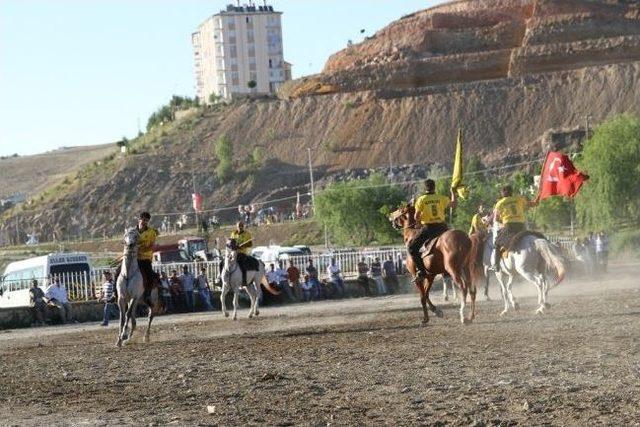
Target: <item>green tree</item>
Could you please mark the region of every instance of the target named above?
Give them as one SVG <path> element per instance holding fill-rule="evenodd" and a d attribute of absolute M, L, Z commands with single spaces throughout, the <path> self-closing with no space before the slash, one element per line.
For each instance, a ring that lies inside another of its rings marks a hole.
<path fill-rule="evenodd" d="M 221 135 L 218 139 L 215 144 L 214 150 L 219 162 L 216 168 L 216 174 L 219 180 L 223 182 L 227 181 L 231 177 L 233 170 L 233 164 L 232 160 L 233 156 L 233 144 L 231 140 L 224 135 Z"/>
<path fill-rule="evenodd" d="M 534 223 L 538 229 L 547 230 L 559 230 L 564 227 L 569 226 L 571 222 L 572 202 L 565 198 L 561 197 L 552 197 L 541 201 L 535 208 L 534 208 L 529 211 L 529 217 Z"/>
<path fill-rule="evenodd" d="M 401 240 L 399 233 L 393 229 L 387 217 L 405 198 L 405 194 L 400 187 L 393 185 L 382 175 L 376 174 L 364 180 L 346 182 L 333 184 L 316 196 L 315 212 L 319 221 L 327 226 L 335 243 L 346 245 L 366 245 L 375 242 L 383 244 Z"/>
<path fill-rule="evenodd" d="M 253 89 L 257 87 L 257 82 L 255 80 L 251 80 L 247 83 L 247 87 L 251 89 Z"/>
<path fill-rule="evenodd" d="M 622 222 L 640 223 L 640 118 L 632 115 L 622 115 L 607 121 L 596 128 L 594 136 L 586 142 L 582 155 L 578 162 L 578 167 L 590 175 L 590 180 L 584 185 L 576 199 L 576 210 L 580 222 L 590 230 L 609 229 Z"/>

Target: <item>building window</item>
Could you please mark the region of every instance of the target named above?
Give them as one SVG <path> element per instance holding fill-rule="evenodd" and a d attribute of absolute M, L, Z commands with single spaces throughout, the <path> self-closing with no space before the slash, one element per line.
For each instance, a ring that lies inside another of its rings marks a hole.
<path fill-rule="evenodd" d="M 257 73 L 255 72 L 250 72 L 250 80 L 258 82 L 257 81 Z"/>
<path fill-rule="evenodd" d="M 233 45 L 229 47 L 229 53 L 231 58 L 237 58 L 237 47 L 234 45 Z"/>
<path fill-rule="evenodd" d="M 248 49 L 248 56 L 251 57 L 255 57 L 255 47 L 251 46 Z"/>
<path fill-rule="evenodd" d="M 269 68 L 273 68 L 273 63 L 272 59 L 269 59 Z"/>
<path fill-rule="evenodd" d="M 246 21 L 246 23 L 251 23 L 251 19 L 248 15 L 245 19 Z"/>

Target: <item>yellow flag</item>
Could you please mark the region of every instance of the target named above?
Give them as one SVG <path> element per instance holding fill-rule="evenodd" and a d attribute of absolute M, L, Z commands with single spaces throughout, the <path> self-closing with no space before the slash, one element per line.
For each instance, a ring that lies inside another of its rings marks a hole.
<path fill-rule="evenodd" d="M 457 192 L 458 196 L 464 200 L 467 196 L 468 192 L 464 183 L 463 176 L 463 161 L 462 144 L 463 140 L 461 128 L 458 133 L 454 163 L 453 175 L 452 180 L 451 189 Z"/>

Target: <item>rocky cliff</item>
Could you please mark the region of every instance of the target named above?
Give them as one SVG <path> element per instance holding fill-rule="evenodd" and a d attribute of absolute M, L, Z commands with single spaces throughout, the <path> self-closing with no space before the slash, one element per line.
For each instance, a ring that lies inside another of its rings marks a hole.
<path fill-rule="evenodd" d="M 310 151 L 316 178 L 329 177 L 346 169 L 378 167 L 389 164 L 451 164 L 457 128 L 464 128 L 467 154 L 479 156 L 488 166 L 539 157 L 545 148 L 539 141 L 549 129 L 576 129 L 589 115 L 593 124 L 622 112 L 640 112 L 640 23 L 637 2 L 572 0 L 478 0 L 453 2 L 404 17 L 362 43 L 331 56 L 322 74 L 293 82 L 283 90 L 283 99 L 236 102 L 217 111 L 205 110 L 164 129 L 157 129 L 134 144 L 135 153 L 88 169 L 43 196 L 33 195 L 32 203 L 5 215 L 0 230 L 15 229 L 16 218 L 24 230 L 40 232 L 43 238 L 119 232 L 141 207 L 157 213 L 189 211 L 193 182 L 204 195 L 207 209 L 294 195 L 297 190 L 308 191 L 307 155 Z M 215 140 L 224 133 L 234 142 L 235 174 L 232 182 L 220 183 L 212 172 L 217 164 L 213 148 Z M 257 165 L 248 160 L 257 146 L 262 158 Z"/>

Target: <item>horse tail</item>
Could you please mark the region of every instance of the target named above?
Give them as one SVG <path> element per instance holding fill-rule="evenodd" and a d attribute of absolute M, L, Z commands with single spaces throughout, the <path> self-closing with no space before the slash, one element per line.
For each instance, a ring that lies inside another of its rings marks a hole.
<path fill-rule="evenodd" d="M 265 275 L 263 274 L 261 279 L 260 282 L 265 289 L 271 294 L 276 296 L 280 295 L 280 291 L 277 290 L 272 287 L 268 282 Z M 258 286 L 260 285 L 259 283 Z"/>
<path fill-rule="evenodd" d="M 543 239 L 535 239 L 535 246 L 537 251 L 543 258 L 548 267 L 553 267 L 556 272 L 556 282 L 554 286 L 559 284 L 564 278 L 566 273 L 566 269 L 563 260 L 561 256 L 557 251 L 547 240 Z"/>
<path fill-rule="evenodd" d="M 470 242 L 471 240 L 471 245 L 468 262 L 468 267 L 473 281 L 474 280 L 481 279 L 484 275 L 482 258 L 483 260 L 483 252 L 484 248 L 483 241 L 482 237 L 477 234 L 473 234 L 469 236 Z"/>

